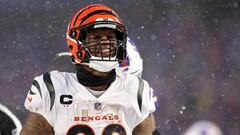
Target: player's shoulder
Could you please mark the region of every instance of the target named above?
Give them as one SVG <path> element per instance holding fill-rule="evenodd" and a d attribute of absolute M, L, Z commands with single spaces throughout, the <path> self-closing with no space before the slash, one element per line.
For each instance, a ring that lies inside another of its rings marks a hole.
<path fill-rule="evenodd" d="M 117 72 L 117 76 L 121 81 L 123 84 L 132 83 L 130 82 L 135 81 L 139 78 L 137 76 L 123 72 Z"/>
<path fill-rule="evenodd" d="M 54 71 L 50 71 L 40 75 L 37 76 L 33 79 L 32 86 L 34 92 L 34 88 L 35 89 L 42 93 L 50 93 L 46 95 L 53 95 L 53 93 L 57 94 L 58 93 L 65 92 L 63 91 L 68 90 L 71 85 L 68 84 L 75 84 L 77 81 L 78 83 L 77 79 L 76 74 L 67 72 L 62 72 L 55 70 Z"/>
<path fill-rule="evenodd" d="M 54 83 L 55 85 L 60 84 L 58 85 L 63 85 L 67 83 L 67 81 L 72 79 L 75 78 L 76 78 L 74 73 L 64 72 L 62 72 L 56 70 L 52 71 L 46 72 L 42 74 L 35 77 L 34 80 L 39 82 L 40 83 L 44 83 L 46 85 Z"/>
<path fill-rule="evenodd" d="M 66 85 L 70 79 L 74 77 L 74 74 L 72 73 L 63 72 L 55 71 L 50 71 L 43 74 L 39 75 L 35 77 L 32 83 L 32 85 L 27 95 L 25 102 L 25 107 L 29 110 L 35 112 L 43 113 L 45 109 L 51 110 L 54 104 L 55 98 L 55 96 L 63 91 Z M 47 104 L 48 101 L 51 104 Z"/>
<path fill-rule="evenodd" d="M 66 78 L 66 77 L 69 78 L 74 76 L 74 73 L 66 72 L 61 72 L 57 70 L 52 70 L 54 71 L 49 71 L 42 74 L 36 76 L 35 78 L 40 79 L 40 78 L 47 79 L 50 77 L 50 79 L 54 79 L 59 80 Z"/>
<path fill-rule="evenodd" d="M 137 89 L 144 87 L 142 88 L 149 87 L 149 85 L 147 81 L 143 79 L 138 76 L 126 73 L 122 72 L 124 73 L 119 73 L 118 76 L 120 79 L 123 85 L 127 86 L 128 88 L 132 88 L 134 90 L 139 90 Z"/>

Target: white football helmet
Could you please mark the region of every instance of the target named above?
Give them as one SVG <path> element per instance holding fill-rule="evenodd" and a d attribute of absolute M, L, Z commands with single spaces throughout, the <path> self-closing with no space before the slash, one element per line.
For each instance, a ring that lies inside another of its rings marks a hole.
<path fill-rule="evenodd" d="M 222 132 L 218 126 L 212 122 L 205 120 L 201 120 L 203 121 L 199 121 L 195 123 L 187 129 L 187 131 L 182 135 L 222 135 Z"/>
<path fill-rule="evenodd" d="M 123 62 L 120 65 L 119 63 L 119 67 L 115 70 L 118 72 L 123 72 L 139 76 L 140 77 L 141 77 L 143 68 L 143 61 L 140 55 L 136 46 L 132 40 L 128 37 L 127 40 L 127 48 L 126 46 L 127 54 L 127 61 Z"/>

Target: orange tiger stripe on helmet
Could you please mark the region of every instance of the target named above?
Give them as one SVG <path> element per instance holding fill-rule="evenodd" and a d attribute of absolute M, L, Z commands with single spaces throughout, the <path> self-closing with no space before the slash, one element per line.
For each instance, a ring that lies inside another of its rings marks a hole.
<path fill-rule="evenodd" d="M 105 17 L 108 17 L 120 23 L 122 23 L 121 19 L 119 17 L 116 12 L 115 12 L 111 9 L 110 8 L 100 4 L 91 4 L 84 8 L 80 10 L 80 11 L 76 13 L 74 17 L 72 18 L 71 23 L 70 29 L 78 27 L 80 27 L 85 24 L 91 23 L 97 21 L 93 19 L 89 20 L 88 19 L 83 22 L 82 22 L 84 18 L 88 15 L 97 11 L 107 11 L 113 14 L 109 15 L 109 13 L 101 13 L 102 16 L 106 15 L 108 15 Z M 102 18 L 104 17 L 100 17 Z"/>
<path fill-rule="evenodd" d="M 80 14 L 82 17 L 82 12 L 84 12 L 86 10 L 91 8 L 92 7 L 100 5 L 98 4 L 93 4 L 89 5 L 85 7 L 84 8 L 79 10 L 71 19 L 70 24 L 71 24 L 69 28 L 71 29 L 75 27 L 75 21 L 79 18 Z"/>

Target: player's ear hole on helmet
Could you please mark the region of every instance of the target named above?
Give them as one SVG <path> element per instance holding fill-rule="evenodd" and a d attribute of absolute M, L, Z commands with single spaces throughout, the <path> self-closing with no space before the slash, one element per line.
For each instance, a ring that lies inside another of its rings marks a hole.
<path fill-rule="evenodd" d="M 73 48 L 73 45 L 69 45 L 70 50 L 74 49 Z"/>

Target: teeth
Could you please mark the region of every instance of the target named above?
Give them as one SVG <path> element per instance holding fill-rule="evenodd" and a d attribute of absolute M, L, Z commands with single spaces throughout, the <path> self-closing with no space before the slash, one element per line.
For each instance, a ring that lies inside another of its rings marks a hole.
<path fill-rule="evenodd" d="M 103 49 L 102 52 L 104 52 L 104 53 L 109 51 L 109 49 Z"/>

